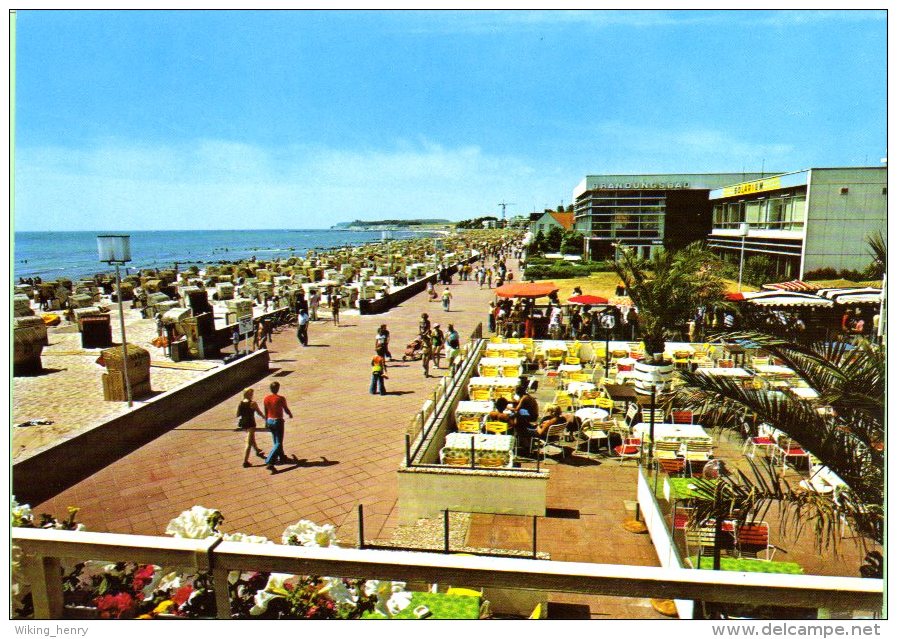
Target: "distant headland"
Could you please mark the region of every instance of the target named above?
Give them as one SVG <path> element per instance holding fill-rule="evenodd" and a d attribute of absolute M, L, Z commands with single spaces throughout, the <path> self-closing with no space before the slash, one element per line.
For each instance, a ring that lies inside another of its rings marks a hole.
<path fill-rule="evenodd" d="M 344 222 L 336 224 L 331 227 L 332 230 L 371 231 L 386 230 L 427 230 L 436 228 L 439 229 L 449 226 L 454 226 L 454 222 L 444 219 L 426 219 L 388 220 L 370 221 L 357 220 L 350 222 Z"/>

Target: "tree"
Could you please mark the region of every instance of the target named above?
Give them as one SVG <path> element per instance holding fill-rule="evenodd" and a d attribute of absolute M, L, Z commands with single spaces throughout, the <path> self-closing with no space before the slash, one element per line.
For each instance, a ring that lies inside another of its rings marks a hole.
<path fill-rule="evenodd" d="M 548 232 L 545 244 L 545 251 L 558 252 L 560 249 L 564 233 L 562 228 L 558 226 L 552 226 Z"/>
<path fill-rule="evenodd" d="M 743 281 L 756 286 L 760 286 L 771 281 L 776 281 L 777 275 L 775 265 L 769 257 L 765 255 L 755 255 L 746 259 L 744 263 L 743 276 Z"/>
<path fill-rule="evenodd" d="M 819 393 L 821 403 L 832 408 L 831 412 L 819 412 L 814 405 L 786 394 L 745 387 L 732 379 L 681 372 L 687 386 L 679 390 L 677 403 L 703 413 L 703 423 L 709 426 L 734 429 L 745 435 L 757 434 L 751 423 L 767 423 L 799 443 L 842 479 L 846 486 L 836 497 L 791 487 L 771 464 L 751 464 L 752 477 L 741 471 L 722 480 L 716 490 L 710 489 L 707 500 L 696 508 L 696 518 L 731 516 L 743 519 L 760 519 L 773 503 L 779 502 L 783 529 L 799 534 L 804 526 L 812 526 L 818 548 L 837 547 L 841 519 L 845 520 L 859 535 L 867 556 L 867 562 L 860 572 L 865 576 L 880 576 L 881 554 L 868 546 L 883 544 L 885 350 L 862 340 L 855 348 L 840 342 L 804 346 L 758 333 L 731 336 L 746 338 L 785 363 L 811 388 Z"/>
<path fill-rule="evenodd" d="M 560 253 L 567 255 L 581 255 L 583 251 L 583 235 L 576 231 L 564 231 L 560 246 Z"/>
<path fill-rule="evenodd" d="M 540 229 L 536 234 L 534 238 L 530 248 L 530 252 L 534 254 L 543 253 L 545 250 L 546 240 L 544 232 Z"/>
<path fill-rule="evenodd" d="M 724 301 L 724 284 L 720 276 L 719 259 L 697 241 L 678 251 L 658 250 L 648 260 L 638 257 L 630 247 L 619 245 L 618 258 L 613 262 L 614 269 L 623 282 L 639 313 L 638 334 L 645 344 L 648 362 L 654 362 L 653 354 L 664 353 L 666 337 L 677 331 L 681 331 L 700 306 L 728 306 Z"/>

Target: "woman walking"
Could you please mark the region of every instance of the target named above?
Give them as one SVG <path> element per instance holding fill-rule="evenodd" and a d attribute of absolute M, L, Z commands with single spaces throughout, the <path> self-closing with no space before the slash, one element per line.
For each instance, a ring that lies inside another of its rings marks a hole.
<path fill-rule="evenodd" d="M 250 450 L 254 450 L 256 455 L 264 459 L 265 453 L 259 448 L 255 439 L 256 426 L 255 417 L 256 414 L 263 418 L 265 417 L 258 405 L 253 399 L 254 392 L 252 388 L 246 388 L 243 392 L 243 397 L 238 405 L 236 415 L 238 418 L 238 427 L 247 433 L 243 464 L 244 468 L 252 466 L 249 461 Z"/>

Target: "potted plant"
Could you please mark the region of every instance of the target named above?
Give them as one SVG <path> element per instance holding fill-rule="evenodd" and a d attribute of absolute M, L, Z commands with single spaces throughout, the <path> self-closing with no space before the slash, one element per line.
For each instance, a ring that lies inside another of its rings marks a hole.
<path fill-rule="evenodd" d="M 636 387 L 642 392 L 649 392 L 652 386 L 661 391 L 667 390 L 673 369 L 673 363 L 664 359 L 666 341 L 669 335 L 683 329 L 699 307 L 724 304 L 724 285 L 718 266 L 719 259 L 697 241 L 678 251 L 659 249 L 648 259 L 640 258 L 630 246 L 618 245 L 617 256 L 613 263 L 614 269 L 624 284 L 627 292 L 638 312 L 637 336 L 644 342 L 646 357 L 636 367 Z"/>

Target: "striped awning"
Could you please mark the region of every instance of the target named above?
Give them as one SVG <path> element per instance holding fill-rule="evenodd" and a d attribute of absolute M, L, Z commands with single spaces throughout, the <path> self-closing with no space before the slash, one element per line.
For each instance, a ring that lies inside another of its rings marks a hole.
<path fill-rule="evenodd" d="M 835 289 L 820 289 L 816 294 L 831 300 L 836 304 L 843 304 L 847 305 L 856 304 L 877 304 L 882 302 L 882 293 L 881 289 L 870 287 L 865 288 Z"/>
<path fill-rule="evenodd" d="M 792 281 L 770 284 L 764 284 L 762 288 L 769 290 L 777 290 L 803 292 L 812 292 L 817 290 L 817 286 L 798 280 L 792 280 Z"/>
<path fill-rule="evenodd" d="M 766 291 L 757 293 L 745 293 L 745 299 L 747 303 L 760 306 L 805 307 L 833 307 L 834 301 L 816 295 L 805 293 L 785 291 Z"/>

